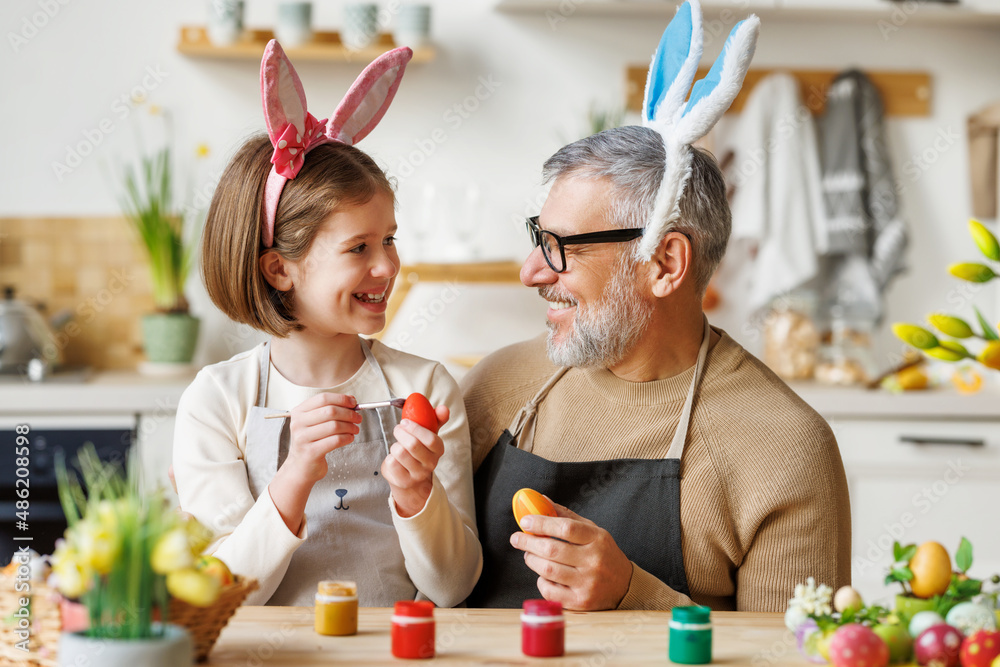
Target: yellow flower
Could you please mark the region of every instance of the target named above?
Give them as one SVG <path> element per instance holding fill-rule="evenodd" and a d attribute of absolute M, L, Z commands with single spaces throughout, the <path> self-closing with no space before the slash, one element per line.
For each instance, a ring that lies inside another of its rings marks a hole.
<path fill-rule="evenodd" d="M 989 281 L 997 276 L 990 267 L 982 264 L 974 263 L 960 263 L 949 266 L 949 273 L 956 277 L 969 282 L 984 283 Z"/>
<path fill-rule="evenodd" d="M 56 578 L 57 588 L 68 598 L 73 599 L 78 598 L 89 589 L 94 574 L 80 559 L 75 549 L 64 540 L 58 544 L 52 559 L 53 563 L 53 572 Z"/>
<path fill-rule="evenodd" d="M 925 354 L 937 359 L 948 362 L 956 362 L 971 356 L 964 346 L 954 341 L 940 341 L 939 346 L 924 350 Z"/>
<path fill-rule="evenodd" d="M 168 591 L 175 597 L 196 606 L 209 606 L 217 599 L 220 589 L 219 581 L 208 575 L 192 568 L 182 568 L 167 574 L 166 583 Z"/>
<path fill-rule="evenodd" d="M 187 533 L 182 526 L 169 531 L 160 537 L 155 546 L 151 555 L 151 564 L 154 571 L 160 574 L 167 574 L 180 569 L 193 567 L 195 560 Z"/>
<path fill-rule="evenodd" d="M 937 338 L 932 333 L 921 327 L 906 323 L 895 323 L 892 327 L 894 334 L 903 341 L 912 346 L 919 349 L 925 350 L 937 347 L 939 343 Z"/>
<path fill-rule="evenodd" d="M 77 547 L 80 560 L 84 565 L 100 574 L 106 574 L 110 572 L 121 550 L 121 540 L 116 531 L 110 529 L 97 520 L 88 518 L 81 521 L 73 528 L 75 542 Z"/>
<path fill-rule="evenodd" d="M 196 157 L 203 158 L 208 156 L 210 152 L 209 146 L 205 143 L 201 143 L 196 146 Z"/>
<path fill-rule="evenodd" d="M 969 224 L 970 233 L 976 244 L 984 256 L 994 261 L 1000 261 L 1000 244 L 992 233 L 983 225 L 978 221 L 974 219 L 970 219 Z"/>
<path fill-rule="evenodd" d="M 962 339 L 972 337 L 974 333 L 971 327 L 963 320 L 959 318 L 943 314 L 933 314 L 928 317 L 928 321 L 937 329 L 945 334 L 953 337 Z"/>
<path fill-rule="evenodd" d="M 990 341 L 977 357 L 977 360 L 985 366 L 995 370 L 1000 370 L 1000 341 Z"/>

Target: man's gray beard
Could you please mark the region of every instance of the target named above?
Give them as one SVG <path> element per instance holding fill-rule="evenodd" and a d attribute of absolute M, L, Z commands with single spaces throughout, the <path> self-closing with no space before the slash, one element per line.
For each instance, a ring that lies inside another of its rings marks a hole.
<path fill-rule="evenodd" d="M 578 305 L 572 328 L 560 344 L 553 341 L 558 327 L 551 322 L 547 322 L 549 333 L 547 340 L 547 352 L 551 361 L 558 366 L 581 367 L 609 367 L 622 360 L 646 330 L 653 316 L 653 303 L 637 289 L 635 271 L 639 264 L 626 253 L 621 259 L 600 300 L 593 306 L 583 309 Z"/>

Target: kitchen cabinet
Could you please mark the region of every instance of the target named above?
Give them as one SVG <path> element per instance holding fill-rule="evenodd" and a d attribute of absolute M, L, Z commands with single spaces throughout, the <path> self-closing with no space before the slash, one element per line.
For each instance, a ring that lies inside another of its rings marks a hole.
<path fill-rule="evenodd" d="M 824 21 L 831 20 L 873 23 L 880 29 L 889 30 L 907 25 L 963 25 L 976 27 L 1000 26 L 1000 6 L 991 0 L 967 0 L 954 4 L 943 4 L 914 0 L 901 0 L 895 3 L 888 0 L 743 0 L 739 2 L 723 2 L 719 0 L 705 0 L 702 4 L 705 17 L 710 20 L 721 18 L 726 21 L 754 12 L 764 21 L 773 20 Z M 557 16 L 588 15 L 626 17 L 672 17 L 679 1 L 647 0 L 500 0 L 495 7 L 499 12 L 553 14 Z"/>
<path fill-rule="evenodd" d="M 941 542 L 953 555 L 963 535 L 974 544 L 973 576 L 985 577 L 1000 572 L 1000 535 L 988 512 L 996 509 L 1000 495 L 1000 396 L 987 390 L 971 397 L 933 391 L 900 396 L 846 389 L 824 389 L 798 384 L 796 391 L 826 418 L 836 435 L 850 488 L 852 515 L 852 581 L 867 602 L 888 601 L 900 588 L 884 586 L 883 581 L 892 560 L 892 542 L 919 543 L 930 540 Z"/>

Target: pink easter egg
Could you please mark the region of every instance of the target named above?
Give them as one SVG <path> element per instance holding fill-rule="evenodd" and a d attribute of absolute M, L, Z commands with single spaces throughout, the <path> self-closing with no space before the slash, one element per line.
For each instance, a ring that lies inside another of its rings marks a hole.
<path fill-rule="evenodd" d="M 960 657 L 962 667 L 990 667 L 994 660 L 1000 656 L 1000 632 L 989 630 L 980 630 L 967 637 L 962 643 Z"/>
<path fill-rule="evenodd" d="M 869 628 L 859 624 L 848 624 L 841 627 L 836 631 L 831 639 L 829 649 L 830 660 L 834 667 L 885 667 L 889 661 L 889 647 Z"/>
<path fill-rule="evenodd" d="M 952 626 L 945 624 L 938 624 L 927 629 L 914 641 L 914 650 L 916 659 L 919 664 L 935 667 L 959 667 L 961 646 L 964 638 L 961 632 Z"/>

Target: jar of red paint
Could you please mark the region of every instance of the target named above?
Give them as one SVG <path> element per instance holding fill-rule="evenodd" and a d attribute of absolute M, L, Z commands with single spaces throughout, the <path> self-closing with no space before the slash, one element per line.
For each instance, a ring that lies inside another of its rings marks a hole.
<path fill-rule="evenodd" d="M 527 600 L 523 603 L 521 619 L 522 623 L 522 650 L 525 655 L 533 657 L 554 657 L 564 655 L 565 645 L 565 625 L 562 607 L 561 603 L 542 599 L 538 600 Z"/>
<path fill-rule="evenodd" d="M 395 602 L 391 631 L 392 655 L 397 658 L 412 659 L 426 659 L 435 657 L 435 623 L 433 614 L 434 606 L 432 602 L 407 600 Z"/>

